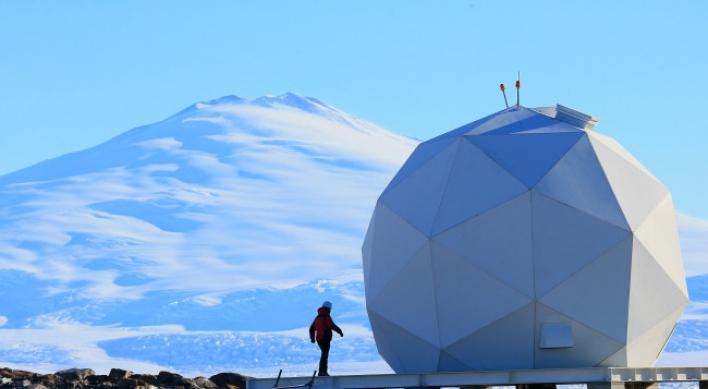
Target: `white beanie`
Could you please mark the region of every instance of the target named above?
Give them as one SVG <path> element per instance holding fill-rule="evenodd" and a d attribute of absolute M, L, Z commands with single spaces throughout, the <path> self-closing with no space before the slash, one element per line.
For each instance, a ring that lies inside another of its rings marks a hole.
<path fill-rule="evenodd" d="M 322 307 L 326 308 L 331 310 L 332 306 L 332 303 L 328 301 L 324 301 L 326 302 L 323 302 Z"/>

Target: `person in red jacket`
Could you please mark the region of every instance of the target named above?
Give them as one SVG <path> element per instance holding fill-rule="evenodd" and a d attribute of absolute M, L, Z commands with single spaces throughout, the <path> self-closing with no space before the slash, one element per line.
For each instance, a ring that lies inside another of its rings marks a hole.
<path fill-rule="evenodd" d="M 336 332 L 343 338 L 343 331 L 335 324 L 330 316 L 332 305 L 329 301 L 325 301 L 318 310 L 318 315 L 314 320 L 309 329 L 309 334 L 312 344 L 316 341 L 321 351 L 321 355 L 319 365 L 318 376 L 329 376 L 328 371 L 328 357 L 331 341 L 333 336 L 332 331 Z"/>

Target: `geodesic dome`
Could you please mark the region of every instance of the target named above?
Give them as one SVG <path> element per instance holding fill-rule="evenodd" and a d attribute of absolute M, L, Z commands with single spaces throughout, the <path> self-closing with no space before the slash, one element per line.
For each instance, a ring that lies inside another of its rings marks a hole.
<path fill-rule="evenodd" d="M 396 373 L 610 366 L 653 366 L 689 301 L 670 192 L 616 141 L 591 130 L 597 119 L 559 105 L 555 108 L 528 109 L 517 105 L 420 144 L 379 197 L 362 247 L 367 310 L 379 352 Z"/>

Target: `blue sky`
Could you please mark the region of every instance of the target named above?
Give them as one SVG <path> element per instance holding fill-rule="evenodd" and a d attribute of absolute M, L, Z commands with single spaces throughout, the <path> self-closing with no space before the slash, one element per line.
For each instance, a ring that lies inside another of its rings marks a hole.
<path fill-rule="evenodd" d="M 58 2 L 0 1 L 0 175 L 59 155 L 93 146 L 132 128 L 161 120 L 194 103 L 232 94 L 250 98 L 291 92 L 319 98 L 344 111 L 393 131 L 424 140 L 504 108 L 498 84 L 513 85 L 518 70 L 522 77 L 522 105 L 533 107 L 560 103 L 601 118 L 597 131 L 615 137 L 673 191 L 675 207 L 682 213 L 708 219 L 708 126 L 704 118 L 708 79 L 708 1 L 645 1 L 640 3 L 608 1 L 398 1 L 240 1 Z"/>

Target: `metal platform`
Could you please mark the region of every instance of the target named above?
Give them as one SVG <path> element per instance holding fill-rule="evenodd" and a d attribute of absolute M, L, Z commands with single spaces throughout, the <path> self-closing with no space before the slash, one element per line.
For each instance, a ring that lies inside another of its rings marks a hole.
<path fill-rule="evenodd" d="M 587 384 L 588 389 L 644 389 L 657 386 L 661 382 L 699 382 L 700 389 L 708 389 L 708 367 L 662 367 L 640 368 L 616 367 L 598 367 L 592 368 L 520 370 L 442 373 L 407 374 L 354 375 L 341 376 L 315 377 L 312 389 L 363 389 L 396 388 L 449 387 L 469 387 L 480 388 L 494 386 L 515 386 L 520 389 L 549 387 L 555 385 L 578 384 Z M 252 378 L 247 380 L 246 389 L 272 389 L 276 386 L 295 386 L 306 385 L 311 377 L 281 377 L 276 385 L 276 378 Z"/>

